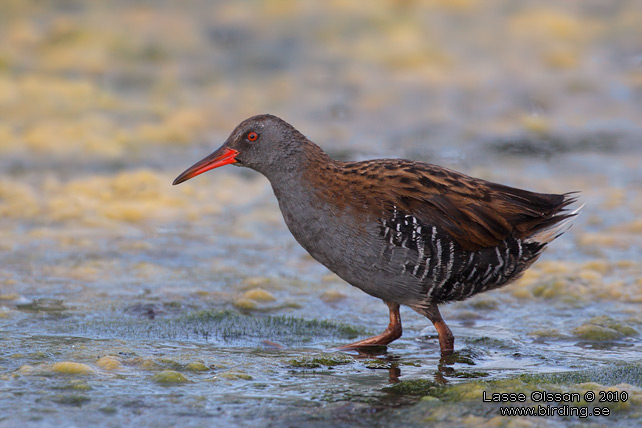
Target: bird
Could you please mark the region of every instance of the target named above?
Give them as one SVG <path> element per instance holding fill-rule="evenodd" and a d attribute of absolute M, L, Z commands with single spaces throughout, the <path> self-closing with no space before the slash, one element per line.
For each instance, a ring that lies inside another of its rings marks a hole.
<path fill-rule="evenodd" d="M 342 346 L 340 350 L 358 350 L 387 345 L 402 336 L 400 305 L 408 306 L 431 321 L 437 332 L 441 355 L 454 353 L 454 336 L 437 307 L 445 303 L 464 300 L 476 294 L 498 288 L 517 279 L 536 261 L 548 244 L 566 231 L 581 208 L 571 211 L 569 206 L 577 200 L 579 191 L 557 194 L 537 193 L 476 178 L 434 164 L 402 159 L 379 159 L 354 162 L 335 160 L 291 125 L 277 116 L 263 114 L 247 118 L 236 127 L 221 147 L 180 174 L 172 184 L 177 185 L 209 170 L 229 164 L 250 168 L 264 175 L 270 183 L 286 225 L 299 244 L 315 259 L 348 283 L 383 301 L 389 308 L 389 323 L 385 331 L 375 336 Z"/>

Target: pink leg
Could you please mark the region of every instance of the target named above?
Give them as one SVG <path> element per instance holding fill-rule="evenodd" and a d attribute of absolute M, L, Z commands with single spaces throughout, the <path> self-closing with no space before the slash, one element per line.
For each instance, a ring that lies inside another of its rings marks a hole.
<path fill-rule="evenodd" d="M 340 350 L 353 350 L 365 347 L 386 345 L 402 336 L 402 326 L 399 311 L 399 304 L 383 301 L 388 305 L 390 313 L 390 321 L 388 326 L 384 332 L 380 334 L 363 340 L 339 347 Z"/>
<path fill-rule="evenodd" d="M 419 313 L 427 317 L 433 324 L 437 331 L 442 356 L 443 355 L 453 354 L 454 348 L 454 336 L 450 329 L 444 321 L 436 304 L 433 304 L 428 307 L 417 307 L 413 306 L 412 308 Z"/>

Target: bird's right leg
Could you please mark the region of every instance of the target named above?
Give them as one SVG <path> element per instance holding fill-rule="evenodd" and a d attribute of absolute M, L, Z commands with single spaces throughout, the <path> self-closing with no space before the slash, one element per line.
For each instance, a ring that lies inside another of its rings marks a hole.
<path fill-rule="evenodd" d="M 391 302 L 384 301 L 389 308 L 390 317 L 390 321 L 388 326 L 384 332 L 380 334 L 363 340 L 339 347 L 340 350 L 359 350 L 357 349 L 373 346 L 379 346 L 386 345 L 402 336 L 402 326 L 399 311 L 399 304 Z"/>

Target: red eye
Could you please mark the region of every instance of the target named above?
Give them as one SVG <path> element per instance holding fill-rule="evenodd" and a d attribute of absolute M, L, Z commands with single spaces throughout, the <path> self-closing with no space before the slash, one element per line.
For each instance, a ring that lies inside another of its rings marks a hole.
<path fill-rule="evenodd" d="M 247 139 L 252 142 L 256 141 L 258 139 L 259 135 L 255 132 L 251 132 L 247 134 Z"/>

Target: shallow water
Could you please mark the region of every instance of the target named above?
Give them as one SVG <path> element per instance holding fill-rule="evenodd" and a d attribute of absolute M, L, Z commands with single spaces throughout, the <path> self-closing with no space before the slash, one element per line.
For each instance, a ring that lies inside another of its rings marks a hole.
<path fill-rule="evenodd" d="M 205 426 L 227 423 L 232 426 L 575 426 L 580 422 L 595 426 L 639 426 L 642 420 L 641 346 L 642 250 L 642 70 L 640 63 L 639 7 L 628 1 L 559 5 L 555 2 L 390 2 L 364 10 L 348 2 L 182 3 L 109 2 L 109 6 L 72 1 L 56 2 L 5 1 L 0 7 L 0 342 L 0 426 Z M 456 355 L 442 361 L 434 331 L 425 318 L 403 308 L 404 337 L 372 355 L 336 352 L 335 347 L 383 330 L 388 322 L 386 306 L 347 284 L 310 258 L 288 233 L 267 180 L 253 172 L 228 166 L 173 188 L 171 181 L 184 169 L 216 148 L 241 119 L 264 111 L 282 116 L 337 158 L 404 157 L 433 162 L 491 180 L 545 192 L 582 191 L 583 214 L 517 283 L 441 309 L 456 337 Z M 628 393 L 626 401 L 569 403 L 578 406 L 608 406 L 610 416 L 500 416 L 500 404 L 482 401 L 483 392 L 598 392 L 608 390 Z"/>

